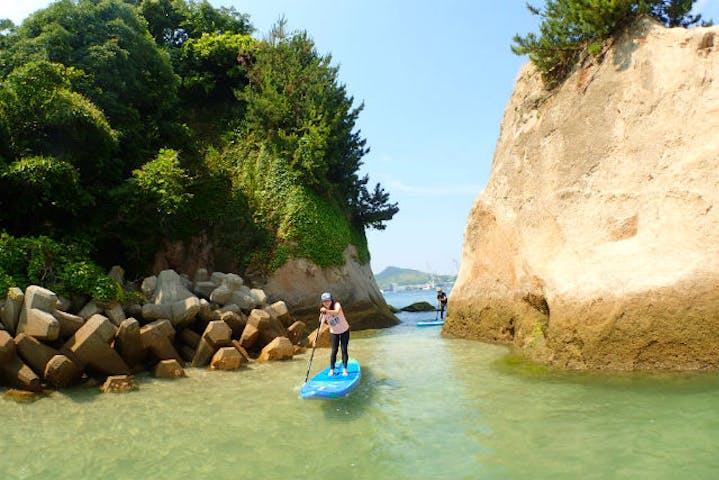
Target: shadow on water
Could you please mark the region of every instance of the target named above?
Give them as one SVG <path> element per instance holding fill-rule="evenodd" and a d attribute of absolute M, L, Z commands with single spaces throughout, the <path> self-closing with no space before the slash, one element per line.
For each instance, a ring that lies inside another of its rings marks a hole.
<path fill-rule="evenodd" d="M 377 378 L 369 367 L 362 367 L 362 377 L 358 386 L 346 396 L 335 399 L 326 399 L 316 400 L 322 402 L 322 409 L 326 418 L 332 421 L 351 421 L 363 416 L 372 404 L 376 396 L 378 386 L 384 384 L 385 381 Z"/>
<path fill-rule="evenodd" d="M 591 388 L 614 389 L 631 389 L 639 393 L 683 394 L 690 393 L 701 393 L 719 390 L 719 372 L 678 372 L 664 371 L 614 372 L 592 371 L 567 371 L 533 362 L 512 352 L 510 352 L 491 363 L 491 368 L 497 373 L 511 376 L 528 382 L 576 384 Z"/>

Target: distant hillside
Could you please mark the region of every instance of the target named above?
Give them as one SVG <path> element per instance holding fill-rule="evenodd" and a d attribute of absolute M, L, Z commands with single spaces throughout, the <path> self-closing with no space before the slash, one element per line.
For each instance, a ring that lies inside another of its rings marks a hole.
<path fill-rule="evenodd" d="M 416 270 L 391 266 L 386 268 L 381 273 L 374 275 L 380 289 L 385 289 L 394 284 L 398 286 L 417 286 L 429 283 L 433 280 L 432 274 Z M 434 275 L 434 281 L 437 283 L 453 282 L 457 277 L 453 275 Z"/>

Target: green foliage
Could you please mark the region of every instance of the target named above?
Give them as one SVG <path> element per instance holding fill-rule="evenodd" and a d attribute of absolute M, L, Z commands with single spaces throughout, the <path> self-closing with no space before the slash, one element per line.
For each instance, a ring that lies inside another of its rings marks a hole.
<path fill-rule="evenodd" d="M 648 15 L 657 19 L 668 26 L 687 26 L 699 22 L 700 16 L 689 15 L 695 0 L 547 0 L 543 10 L 528 4 L 529 10 L 542 18 L 539 36 L 531 32 L 525 36 L 515 35 L 512 50 L 515 54 L 521 55 L 528 54 L 531 61 L 541 73 L 546 85 L 551 88 L 562 82 L 576 63 L 581 53 L 586 51 L 592 55 L 598 55 L 603 49 L 604 42 L 643 15 Z"/>
<path fill-rule="evenodd" d="M 79 245 L 57 242 L 47 237 L 13 237 L 3 232 L 0 236 L 0 298 L 4 298 L 9 287 L 15 286 L 23 289 L 32 284 L 43 286 L 61 294 L 86 294 L 96 299 L 106 301 L 122 299 L 122 289 L 117 283 L 92 262 L 86 259 Z"/>
<path fill-rule="evenodd" d="M 215 101 L 229 101 L 234 100 L 234 90 L 246 85 L 246 74 L 244 66 L 237 59 L 240 53 L 250 49 L 255 41 L 249 36 L 244 34 L 224 33 L 217 34 L 205 33 L 199 38 L 187 40 L 183 45 L 178 64 L 177 71 L 181 75 L 183 92 L 188 100 L 211 99 Z"/>
<path fill-rule="evenodd" d="M 85 181 L 92 182 L 100 180 L 118 172 L 112 169 L 111 156 L 117 151 L 117 133 L 112 129 L 101 111 L 85 97 L 72 90 L 71 83 L 82 77 L 82 73 L 71 67 L 42 60 L 32 61 L 13 70 L 0 85 L 0 101 L 5 122 L 13 127 L 8 130 L 7 144 L 3 149 L 11 157 L 42 155 L 57 157 L 65 160 L 79 168 Z M 85 148 L 89 144 L 93 145 L 92 149 Z"/>
<path fill-rule="evenodd" d="M 13 230 L 31 231 L 41 228 L 47 231 L 55 231 L 62 227 L 62 223 L 69 217 L 75 216 L 92 203 L 92 198 L 82 187 L 77 169 L 65 161 L 44 157 L 31 157 L 19 160 L 0 170 L 0 205 L 12 206 L 12 208 L 4 208 L 0 214 L 0 220 Z M 62 218 L 63 222 L 58 223 Z"/>
<path fill-rule="evenodd" d="M 357 175 L 367 148 L 355 125 L 362 106 L 355 107 L 328 56 L 319 55 L 306 32 L 287 34 L 281 21 L 267 40 L 255 40 L 247 16 L 233 9 L 215 8 L 207 0 L 60 0 L 30 16 L 20 27 L 0 21 L 0 228 L 18 240 L 12 251 L 31 255 L 20 264 L 1 264 L 0 282 L 26 284 L 33 279 L 105 299 L 114 296 L 114 285 L 106 283 L 91 258 L 104 266 L 121 264 L 134 274 L 143 274 L 165 241 L 200 239 L 215 246 L 215 255 L 232 257 L 227 263 L 265 271 L 277 269 L 291 257 L 308 257 L 323 266 L 342 264 L 347 246 L 356 244 L 358 261 L 369 262 L 364 228 L 381 228 L 398 211 L 380 185 L 369 191 L 368 180 Z M 91 254 L 29 254 L 34 251 L 53 252 L 49 237 L 92 245 Z"/>
<path fill-rule="evenodd" d="M 130 181 L 135 188 L 139 202 L 146 205 L 151 205 L 161 216 L 172 215 L 181 209 L 189 200 L 193 196 L 187 191 L 190 178 L 180 165 L 177 152 L 170 149 L 161 149 L 157 157 L 133 172 L 134 179 Z"/>
<path fill-rule="evenodd" d="M 168 56 L 160 50 L 147 30 L 147 23 L 139 14 L 136 7 L 122 0 L 61 0 L 33 14 L 19 27 L 10 47 L 0 58 L 0 63 L 13 67 L 40 60 L 63 64 L 85 72 L 84 81 L 74 82 L 75 89 L 87 97 L 102 110 L 122 138 L 122 156 L 133 169 L 138 158 L 146 157 L 163 145 L 176 129 L 169 127 L 175 117 L 177 79 L 172 70 Z"/>
<path fill-rule="evenodd" d="M 253 30 L 247 15 L 239 13 L 236 9 L 221 7 L 217 9 L 211 6 L 209 2 L 205 0 L 199 2 L 179 0 L 143 0 L 139 7 L 141 13 L 148 23 L 149 29 L 157 44 L 170 48 L 182 46 L 185 41 L 192 38 L 199 38 L 204 34 L 221 34 L 225 33 L 249 35 Z"/>

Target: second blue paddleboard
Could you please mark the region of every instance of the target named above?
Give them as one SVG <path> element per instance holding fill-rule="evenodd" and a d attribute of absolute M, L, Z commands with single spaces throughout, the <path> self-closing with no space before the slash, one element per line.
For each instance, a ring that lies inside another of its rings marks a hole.
<path fill-rule="evenodd" d="M 444 320 L 440 320 L 442 321 L 430 321 L 418 322 L 417 325 L 419 327 L 440 326 L 444 324 Z"/>

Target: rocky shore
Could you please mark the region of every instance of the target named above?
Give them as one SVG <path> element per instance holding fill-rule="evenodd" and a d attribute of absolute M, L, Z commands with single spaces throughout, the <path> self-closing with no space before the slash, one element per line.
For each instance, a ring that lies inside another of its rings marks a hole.
<path fill-rule="evenodd" d="M 10 288 L 6 300 L 0 302 L 0 385 L 28 392 L 39 392 L 47 388 L 63 388 L 87 382 L 93 384 L 102 383 L 101 390 L 107 392 L 137 390 L 132 374 L 145 370 L 150 371 L 158 378 L 183 378 L 186 366 L 219 370 L 236 370 L 249 362 L 286 360 L 303 351 L 307 343 L 306 323 L 295 319 L 283 300 L 269 304 L 263 289 L 249 288 L 237 274 L 215 272 L 210 275 L 205 269 L 198 269 L 193 280 L 170 269 L 144 279 L 139 290 L 131 291 L 125 298 L 135 299 L 122 304 L 91 301 L 81 305 L 40 286 L 32 285 L 25 290 Z M 120 284 L 124 284 L 122 268 L 116 267 L 110 273 Z M 329 344 L 329 334 L 326 328 L 320 334 L 319 346 Z"/>

